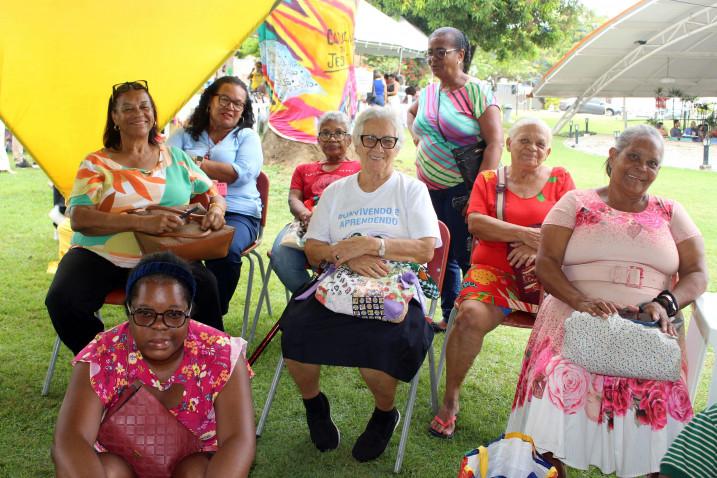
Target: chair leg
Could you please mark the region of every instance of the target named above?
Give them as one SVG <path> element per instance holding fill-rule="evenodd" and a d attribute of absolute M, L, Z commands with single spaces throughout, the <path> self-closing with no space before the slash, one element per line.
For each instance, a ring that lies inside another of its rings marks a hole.
<path fill-rule="evenodd" d="M 262 282 L 266 277 L 264 265 L 262 256 L 255 250 L 250 253 L 256 256 L 259 264 L 260 271 Z M 270 298 L 268 294 L 266 297 L 266 302 L 267 312 L 270 317 L 273 316 L 272 309 L 271 310 Z M 267 267 L 268 270 L 268 264 Z"/>
<path fill-rule="evenodd" d="M 260 437 L 264 427 L 277 390 L 278 386 L 284 366 L 284 362 L 283 355 L 280 355 L 270 387 L 256 430 L 256 436 Z"/>
<path fill-rule="evenodd" d="M 420 368 L 419 370 L 411 381 L 409 394 L 404 414 L 404 420 L 394 469 L 394 473 L 400 473 L 407 443 L 411 420 L 416 398 L 420 372 Z"/>
<path fill-rule="evenodd" d="M 241 338 L 247 338 L 247 333 L 250 309 L 252 295 L 252 291 L 254 271 L 254 261 L 250 254 L 244 256 L 248 260 L 250 267 L 247 286 L 247 290 L 245 298 L 244 311 L 242 323 L 241 334 Z"/>
<path fill-rule="evenodd" d="M 260 271 L 262 275 L 262 287 L 255 310 L 252 326 L 247 343 L 252 343 L 256 330 L 264 299 L 268 301 L 269 295 L 268 286 L 272 270 L 273 270 L 271 261 L 269 261 L 267 265 L 266 271 L 265 273 L 260 262 Z M 270 317 L 271 315 L 269 307 L 267 307 Z"/>
<path fill-rule="evenodd" d="M 443 368 L 445 364 L 446 348 L 447 348 L 448 336 L 454 324 L 457 313 L 457 309 L 453 308 L 449 316 L 449 320 L 445 334 L 446 338 L 445 338 L 443 343 L 439 360 L 437 370 L 435 374 L 436 381 L 432 383 L 433 389 L 431 393 L 436 395 L 437 398 L 438 394 L 438 386 L 443 372 Z M 437 407 L 435 411 L 437 413 Z"/>
<path fill-rule="evenodd" d="M 44 381 L 41 393 L 41 396 L 47 396 L 49 389 L 54 373 L 56 363 L 59 353 L 61 345 L 61 341 L 58 335 L 55 340 L 51 357 Z"/>

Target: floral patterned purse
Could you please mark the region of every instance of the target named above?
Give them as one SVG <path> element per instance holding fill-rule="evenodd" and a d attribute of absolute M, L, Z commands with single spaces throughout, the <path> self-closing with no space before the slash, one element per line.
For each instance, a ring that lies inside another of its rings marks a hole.
<path fill-rule="evenodd" d="M 681 350 L 676 338 L 662 332 L 659 327 L 659 323 L 627 319 L 613 313 L 606 319 L 583 312 L 574 311 L 565 322 L 562 356 L 594 374 L 650 380 L 676 381 L 680 379 L 681 365 Z"/>

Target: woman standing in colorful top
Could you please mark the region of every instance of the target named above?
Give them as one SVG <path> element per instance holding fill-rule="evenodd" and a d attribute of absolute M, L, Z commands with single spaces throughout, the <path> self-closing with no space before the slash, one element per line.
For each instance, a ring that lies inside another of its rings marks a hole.
<path fill-rule="evenodd" d="M 321 195 L 328 185 L 339 179 L 360 172 L 360 162 L 347 159 L 347 151 L 351 143 L 350 120 L 344 113 L 337 111 L 325 113 L 318 121 L 318 141 L 326 160 L 298 165 L 292 176 L 288 198 L 289 208 L 295 219 L 307 226 Z M 273 245 L 271 258 L 272 266 L 280 280 L 292 293 L 299 289 L 310 277 L 307 271 L 307 258 L 303 251 L 285 246 L 281 243 L 289 228 L 288 224 L 277 236 Z"/>
<path fill-rule="evenodd" d="M 534 227 L 541 224 L 551 207 L 567 192 L 575 188 L 572 178 L 566 170 L 560 167 L 549 168 L 543 164 L 551 152 L 551 130 L 542 120 L 524 117 L 514 124 L 508 133 L 507 148 L 511 155 L 511 165 L 501 170 L 506 186 L 502 199 L 497 195 L 498 177 L 495 171 L 485 171 L 479 174 L 472 191 L 467 212 L 469 230 L 479 241 L 473 248 L 470 269 L 464 279 L 460 295 L 455 301 L 458 312 L 454 325 L 446 340 L 447 373 L 445 394 L 442 406 L 431 425 L 430 432 L 436 437 L 449 438 L 453 435 L 458 412 L 460 387 L 481 348 L 485 335 L 497 327 L 507 314 L 515 310 L 537 313 L 538 299 L 531 303 L 521 296 L 514 267 L 531 266 L 534 262 L 540 239 L 540 230 Z M 498 207 L 503 209 L 502 218 L 498 218 Z"/>
<path fill-rule="evenodd" d="M 224 224 L 225 201 L 217 192 L 210 180 L 182 150 L 164 146 L 157 135 L 157 112 L 145 80 L 114 85 L 108 107 L 103 149 L 89 155 L 80 165 L 68 203 L 71 225 L 75 232 L 72 238 L 72 248 L 63 256 L 45 301 L 53 325 L 62 341 L 76 354 L 104 328 L 102 322 L 93 314 L 101 308 L 107 293 L 124 286 L 129 270 L 138 263 L 142 253 L 134 235 L 135 230 L 154 234 L 174 231 L 185 222 L 175 214 L 145 215 L 123 214 L 128 211 L 153 205 L 176 206 L 188 204 L 192 196 L 207 193 L 212 197 L 209 209 L 202 224 L 203 229 L 220 229 Z M 215 277 L 198 262 L 191 264 L 198 284 L 197 305 L 194 311 L 197 320 L 221 330 L 223 326 Z"/>
<path fill-rule="evenodd" d="M 226 190 L 226 223 L 236 229 L 229 253 L 225 258 L 206 261 L 206 266 L 215 275 L 218 285 L 222 314 L 226 314 L 239 280 L 242 262 L 241 252 L 254 242 L 259 232 L 262 206 L 256 182 L 263 163 L 263 156 L 260 137 L 252 128 L 254 121 L 252 102 L 245 84 L 235 76 L 224 76 L 213 83 L 202 93 L 198 105 L 190 118 L 186 131 L 179 131 L 171 137 L 168 143 L 182 149 L 194 159 L 201 170 L 212 179 L 219 182 L 220 189 Z"/>
<path fill-rule="evenodd" d="M 466 74 L 473 54 L 464 33 L 452 27 L 442 27 L 433 32 L 429 38 L 429 45 L 426 56 L 433 73 L 441 82 L 432 84 L 423 89 L 417 101 L 408 110 L 408 125 L 417 148 L 417 177 L 427 185 L 438 219 L 444 222 L 451 231 L 451 241 L 442 295 L 443 322 L 438 328 L 443 331 L 459 291 L 462 277 L 469 267 L 468 243 L 469 235 L 464 215 L 453 207 L 454 198 L 469 195 L 451 150 L 483 139 L 486 143 L 481 170 L 495 169 L 499 163 L 503 145 L 503 135 L 499 108 L 494 102 L 492 91 Z"/>
<path fill-rule="evenodd" d="M 201 441 L 201 452 L 182 458 L 173 470 L 172 477 L 208 476 L 247 477 L 255 452 L 255 429 L 248 366 L 245 359 L 246 342 L 189 319 L 196 285 L 187 264 L 170 253 L 158 253 L 144 257 L 130 275 L 126 287 L 128 321 L 99 335 L 77 355 L 67 393 L 59 413 L 52 452 L 58 477 L 90 476 L 134 476 L 131 466 L 118 455 L 96 443 L 104 410 L 114 407 L 126 387 L 139 381 L 183 425 Z M 147 443 L 162 443 L 161 437 L 147 435 Z"/>
<path fill-rule="evenodd" d="M 551 458 L 557 467 L 561 463 L 586 471 L 590 465 L 598 466 L 602 472 L 632 477 L 659 472 L 661 458 L 693 414 L 685 379 L 687 370 L 682 330 L 679 331 L 679 342 L 683 351 L 682 377 L 676 382 L 637 379 L 595 374 L 561 356 L 565 320 L 575 311 L 605 317 L 622 309 L 641 310 L 659 322 L 662 332 L 674 335 L 676 330 L 671 322 L 681 308 L 694 301 L 706 289 L 707 277 L 703 238 L 683 207 L 677 202 L 648 195 L 648 189 L 659 173 L 664 150 L 663 140 L 657 129 L 641 124 L 626 129 L 610 150 L 606 166 L 609 182 L 607 186 L 592 190 L 578 190 L 567 193 L 553 208 L 544 220 L 536 263 L 538 276 L 548 295 L 542 303 L 527 346 L 507 429 L 532 435 L 537 448 Z"/>

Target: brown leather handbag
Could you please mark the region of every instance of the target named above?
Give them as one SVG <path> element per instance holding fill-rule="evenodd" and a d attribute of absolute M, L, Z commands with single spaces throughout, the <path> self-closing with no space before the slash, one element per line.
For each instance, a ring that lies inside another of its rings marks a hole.
<path fill-rule="evenodd" d="M 201 230 L 200 226 L 206 212 L 200 206 L 198 210 L 202 212 L 186 214 L 190 210 L 198 207 L 192 204 L 186 206 L 174 207 L 160 206 L 156 205 L 141 209 L 129 211 L 134 214 L 160 214 L 168 212 L 174 213 L 180 216 L 185 216 L 186 223 L 176 231 L 159 234 L 152 234 L 135 231 L 135 237 L 143 254 L 147 254 L 160 251 L 169 251 L 188 261 L 219 259 L 227 256 L 234 234 L 233 226 L 224 225 L 220 230 Z"/>
<path fill-rule="evenodd" d="M 141 478 L 169 478 L 178 462 L 189 455 L 201 451 L 202 444 L 198 437 L 177 420 L 160 401 L 138 382 L 125 388 L 116 405 L 107 411 L 100 425 L 97 440 L 107 451 L 123 458 L 133 469 L 136 475 Z"/>

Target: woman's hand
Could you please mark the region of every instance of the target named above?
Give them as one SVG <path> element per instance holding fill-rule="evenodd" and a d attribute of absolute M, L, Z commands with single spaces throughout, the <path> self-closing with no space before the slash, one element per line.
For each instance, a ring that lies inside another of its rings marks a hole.
<path fill-rule="evenodd" d="M 378 239 L 370 236 L 355 236 L 350 238 L 342 240 L 331 246 L 331 254 L 335 260 L 336 267 L 360 256 L 367 254 L 375 254 L 378 248 Z"/>
<path fill-rule="evenodd" d="M 513 248 L 507 257 L 509 264 L 514 268 L 518 268 L 522 266 L 528 266 L 534 263 L 537 254 L 537 250 L 529 246 L 522 243 L 512 243 L 511 245 Z"/>
<path fill-rule="evenodd" d="M 309 222 L 312 216 L 313 212 L 307 209 L 304 211 L 300 212 L 296 218 L 297 218 L 304 227 L 308 227 Z"/>
<path fill-rule="evenodd" d="M 156 211 L 156 214 L 152 214 L 137 216 L 141 218 L 138 230 L 149 234 L 160 234 L 175 231 L 184 224 L 184 220 L 179 217 L 176 213 L 165 211 Z"/>
<path fill-rule="evenodd" d="M 541 235 L 541 232 L 539 228 L 526 227 L 520 235 L 520 242 L 532 248 L 537 251 L 539 247 Z"/>
<path fill-rule="evenodd" d="M 211 206 L 205 215 L 203 219 L 200 227 L 202 230 L 206 230 L 210 228 L 213 230 L 218 230 L 222 228 L 225 224 L 225 219 L 223 210 L 219 206 L 215 207 Z"/>
<path fill-rule="evenodd" d="M 574 304 L 570 304 L 574 310 L 581 312 L 586 312 L 592 315 L 606 318 L 612 314 L 619 313 L 620 309 L 625 309 L 626 307 L 611 301 L 595 298 L 583 297 Z"/>
<path fill-rule="evenodd" d="M 346 262 L 346 264 L 352 271 L 363 276 L 375 278 L 385 277 L 389 273 L 389 268 L 383 259 L 374 256 L 362 255 L 362 256 L 354 258 Z"/>
<path fill-rule="evenodd" d="M 672 336 L 677 336 L 677 332 L 675 328 L 667 314 L 666 310 L 658 302 L 649 302 L 642 305 L 642 311 L 650 316 L 653 321 L 659 321 L 661 331 Z"/>

